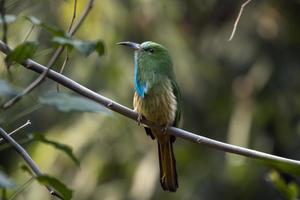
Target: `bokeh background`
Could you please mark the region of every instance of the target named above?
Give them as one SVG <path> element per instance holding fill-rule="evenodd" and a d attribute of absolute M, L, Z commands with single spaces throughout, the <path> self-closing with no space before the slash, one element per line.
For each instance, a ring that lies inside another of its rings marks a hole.
<path fill-rule="evenodd" d="M 177 79 L 182 93 L 183 117 L 181 128 L 218 140 L 290 158 L 300 159 L 300 2 L 296 0 L 287 0 L 253 1 L 246 6 L 232 41 L 228 41 L 236 17 L 243 1 L 223 0 L 160 0 L 96 0 L 92 10 L 75 37 L 84 40 L 103 40 L 106 48 L 105 55 L 100 57 L 95 53 L 86 57 L 75 51 L 71 52 L 64 74 L 81 84 L 128 107 L 132 107 L 133 85 L 133 52 L 115 45 L 120 41 L 131 41 L 140 42 L 150 40 L 160 43 L 167 47 L 173 59 Z M 74 200 L 170 199 L 228 200 L 237 199 L 285 199 L 267 178 L 271 168 L 256 161 L 229 154 L 181 139 L 177 139 L 175 146 L 180 187 L 175 194 L 162 191 L 158 178 L 158 162 L 156 145 L 135 122 L 115 113 L 62 112 L 52 107 L 41 104 L 39 98 L 48 92 L 56 90 L 56 84 L 48 80 L 13 107 L 0 113 L 1 125 L 8 131 L 13 130 L 29 119 L 33 124 L 17 136 L 21 140 L 31 133 L 40 133 L 51 139 L 71 146 L 80 163 L 79 168 L 65 154 L 50 146 L 39 142 L 29 141 L 23 144 L 43 171 L 58 178 L 74 190 Z M 74 1 L 30 0 L 7 0 L 7 13 L 18 16 L 17 21 L 9 25 L 8 40 L 10 46 L 15 46 L 21 42 L 32 25 L 21 16 L 32 15 L 47 23 L 67 30 L 72 15 Z M 0 166 L 19 186 L 30 177 L 19 168 L 24 161 L 11 148 L 0 151 Z M 0 77 L 18 90 L 28 85 L 38 75 L 19 66 L 12 66 L 9 75 L 1 58 Z M 42 29 L 36 27 L 28 38 L 39 42 L 39 47 L 34 59 L 45 65 L 52 54 L 51 35 Z M 33 181 L 16 199 L 51 199 L 44 187 Z M 87 0 L 79 0 L 78 4 L 77 17 L 86 6 Z M 284 174 L 284 181 L 298 182 L 297 178 Z M 64 53 L 53 69 L 59 70 L 65 56 Z M 70 92 L 62 87 L 61 91 Z"/>

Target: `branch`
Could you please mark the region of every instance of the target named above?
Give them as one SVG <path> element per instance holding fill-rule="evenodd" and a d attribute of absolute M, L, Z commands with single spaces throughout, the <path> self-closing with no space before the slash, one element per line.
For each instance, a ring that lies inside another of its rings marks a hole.
<path fill-rule="evenodd" d="M 4 140 L 5 140 L 10 143 L 17 152 L 18 153 L 19 153 L 30 168 L 35 176 L 42 176 L 43 174 L 35 163 L 30 156 L 23 147 L 16 142 L 5 130 L 0 127 L 0 134 Z M 62 199 L 59 194 L 50 188 L 51 187 L 46 186 L 47 189 L 51 195 L 58 197 L 61 199 Z"/>
<path fill-rule="evenodd" d="M 27 122 L 13 131 L 9 133 L 9 136 L 11 136 L 15 133 L 24 128 L 30 125 L 31 125 L 31 121 L 29 120 L 27 120 Z M 3 139 L 4 138 L 0 138 L 0 145 L 2 143 Z"/>
<path fill-rule="evenodd" d="M 247 4 L 251 2 L 251 0 L 248 0 L 242 4 L 238 15 L 235 21 L 233 29 L 229 39 L 227 40 L 230 41 L 233 39 L 233 38 L 235 34 L 238 23 L 242 14 L 244 8 Z"/>
<path fill-rule="evenodd" d="M 215 149 L 248 157 L 262 160 L 267 161 L 275 161 L 300 167 L 300 161 L 285 158 L 249 149 L 213 140 L 178 128 L 172 127 L 167 128 L 167 133 L 196 143 L 202 144 Z M 52 70 L 49 70 L 49 73 L 47 73 L 47 77 L 58 83 L 82 96 L 101 104 L 109 109 L 127 117 L 133 120 L 138 121 L 138 114 L 134 111 L 126 107 L 87 88 L 74 81 L 67 77 Z M 48 69 L 46 67 L 30 59 L 29 58 L 26 62 L 22 63 L 23 67 L 41 74 Z M 11 49 L 4 43 L 0 40 L 0 51 L 1 51 L 7 54 Z M 153 125 L 143 118 L 141 121 L 144 124 L 153 127 Z"/>
<path fill-rule="evenodd" d="M 20 100 L 21 98 L 29 93 L 40 84 L 41 84 L 44 79 L 46 78 L 47 74 L 51 68 L 57 60 L 63 51 L 65 47 L 64 46 L 60 46 L 55 52 L 51 58 L 47 65 L 47 70 L 43 71 L 38 78 L 34 80 L 31 84 L 24 89 L 21 93 L 10 100 L 3 105 L 2 108 L 6 109 L 10 107 Z M 92 8 L 92 7 L 94 0 L 89 0 L 89 2 L 88 2 L 85 10 L 80 18 L 78 22 L 74 27 L 75 28 L 72 27 L 76 13 L 77 0 L 75 0 L 74 4 L 74 12 L 69 29 L 68 35 L 72 36 L 76 33 Z"/>

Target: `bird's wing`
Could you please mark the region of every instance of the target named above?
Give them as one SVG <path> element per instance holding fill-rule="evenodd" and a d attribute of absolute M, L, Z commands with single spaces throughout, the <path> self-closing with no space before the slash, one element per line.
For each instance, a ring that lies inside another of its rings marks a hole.
<path fill-rule="evenodd" d="M 176 82 L 174 81 L 172 81 L 173 91 L 174 94 L 176 98 L 177 104 L 176 114 L 174 124 L 173 122 L 173 126 L 176 126 L 174 127 L 178 126 L 181 116 L 181 95 L 180 90 Z"/>

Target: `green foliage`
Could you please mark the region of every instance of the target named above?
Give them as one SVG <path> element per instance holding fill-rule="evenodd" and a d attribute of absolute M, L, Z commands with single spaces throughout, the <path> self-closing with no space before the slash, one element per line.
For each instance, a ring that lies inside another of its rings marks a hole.
<path fill-rule="evenodd" d="M 287 183 L 279 174 L 279 173 L 275 171 L 271 171 L 268 175 L 267 177 L 268 179 L 272 184 L 280 193 L 286 200 L 297 200 L 299 196 L 299 189 L 298 185 L 294 182 Z"/>
<path fill-rule="evenodd" d="M 53 106 L 54 107 L 60 111 L 65 112 L 75 111 L 86 112 L 90 112 L 110 114 L 112 112 L 111 111 L 95 102 L 83 97 L 71 95 L 66 93 L 58 92 L 60 93 L 50 93 L 46 95 L 39 98 L 40 103 L 47 105 Z"/>
<path fill-rule="evenodd" d="M 5 15 L 4 19 L 5 17 L 5 22 L 8 24 L 12 23 L 16 21 L 16 16 L 14 15 Z M 1 17 L 0 18 L 0 24 L 3 24 L 3 21 Z"/>
<path fill-rule="evenodd" d="M 9 53 L 8 53 L 6 58 L 5 59 L 6 64 L 9 65 L 13 64 L 14 63 L 23 63 L 26 59 L 31 58 L 32 58 L 36 51 L 39 43 L 31 41 L 27 41 L 17 46 Z"/>
<path fill-rule="evenodd" d="M 70 146 L 60 143 L 59 142 L 47 139 L 44 135 L 40 134 L 34 134 L 33 139 L 37 141 L 39 141 L 52 146 L 56 149 L 61 151 L 64 152 L 78 167 L 80 164 L 80 162 L 76 157 L 73 152 L 72 148 Z"/>
<path fill-rule="evenodd" d="M 54 37 L 52 40 L 54 43 L 60 45 L 65 46 L 71 49 L 75 49 L 81 53 L 85 56 L 89 56 L 92 52 L 96 51 L 98 54 L 100 56 L 104 54 L 105 50 L 104 44 L 102 40 L 99 40 L 94 42 L 90 41 L 86 41 L 75 39 L 68 37 Z"/>
<path fill-rule="evenodd" d="M 72 16 L 74 1 L 6 1 L 7 12 L 20 16 L 35 15 L 8 25 L 8 43 L 13 46 L 23 40 L 31 27 L 35 27 L 29 36 L 30 40 L 39 40 L 39 50 L 35 55 L 35 60 L 44 65 L 48 63 L 57 45 L 63 45 L 83 55 L 80 45 L 74 46 L 74 39 L 82 42 L 102 39 L 106 46 L 106 56 L 100 60 L 95 54 L 85 59 L 75 53 L 70 55 L 64 75 L 129 107 L 132 105 L 133 87 L 133 64 L 132 53 L 128 53 L 116 46 L 117 42 L 126 40 L 138 42 L 151 40 L 163 44 L 170 51 L 178 83 L 182 93 L 183 119 L 183 128 L 214 139 L 235 144 L 241 142 L 242 146 L 290 158 L 300 158 L 300 119 L 300 66 L 299 48 L 300 40 L 300 5 L 298 0 L 280 1 L 253 1 L 244 8 L 235 36 L 232 41 L 227 42 L 242 1 L 204 0 L 171 0 L 157 1 L 153 0 L 141 1 L 132 0 L 122 1 L 95 1 L 92 10 L 76 34 L 76 39 L 69 38 L 66 33 Z M 61 143 L 73 141 L 72 147 L 80 159 L 81 171 L 76 166 L 70 167 L 68 160 L 60 159 L 62 151 L 51 151 L 51 164 L 41 167 L 47 172 L 55 171 L 59 179 L 68 171 L 73 176 L 66 179 L 68 185 L 74 182 L 74 200 L 85 199 L 93 200 L 104 199 L 170 199 L 174 200 L 187 199 L 231 200 L 236 199 L 281 199 L 280 194 L 264 180 L 266 167 L 251 159 L 231 161 L 220 152 L 184 141 L 178 138 L 174 145 L 178 168 L 179 188 L 175 195 L 161 191 L 158 180 L 150 179 L 157 176 L 156 144 L 145 136 L 141 127 L 123 117 L 106 118 L 101 114 L 62 113 L 45 105 L 34 112 L 30 109 L 37 105 L 37 100 L 45 90 L 52 89 L 57 85 L 46 79 L 43 84 L 9 110 L 0 110 L 2 120 L 1 125 L 8 130 L 14 130 L 21 119 L 30 119 L 33 123 L 30 129 L 34 132 L 49 134 Z M 0 75 L 2 79 L 11 81 L 13 86 L 23 87 L 29 84 L 37 75 L 21 67 L 14 67 L 10 77 L 4 67 L 0 68 Z M 24 180 L 25 173 L 16 173 L 14 152 L 10 150 L 1 151 L 0 165 L 6 167 L 10 174 L 15 173 L 16 180 Z M 298 167 L 276 163 L 267 163 L 269 169 L 275 169 L 291 175 L 289 183 L 284 180 L 285 186 L 292 182 L 299 183 L 299 171 Z M 33 152 L 33 160 L 38 160 L 50 150 L 41 142 L 32 146 L 24 140 L 25 136 L 20 134 L 17 141 Z M 23 199 L 48 199 L 49 195 L 46 190 L 36 190 L 36 184 L 22 192 Z M 67 101 L 51 102 L 56 100 L 50 98 L 48 102 L 42 104 L 66 111 L 69 105 Z M 87 1 L 79 1 L 75 21 L 77 23 Z M 63 53 L 52 68 L 57 71 L 62 64 L 65 55 Z M 81 112 L 86 103 L 81 103 L 68 110 Z M 63 39 L 53 45 L 52 40 L 55 36 Z M 229 134 L 231 129 L 235 129 L 236 135 Z M 7 148 L 7 142 L 0 147 Z"/>
<path fill-rule="evenodd" d="M 15 187 L 15 185 L 5 174 L 0 171 L 0 189 L 5 189 L 3 188 L 7 189 L 10 189 Z"/>
<path fill-rule="evenodd" d="M 261 163 L 273 169 L 275 169 L 282 172 L 289 174 L 292 176 L 296 177 L 300 177 L 300 167 L 296 165 L 288 163 L 280 162 L 278 161 L 262 160 Z"/>
<path fill-rule="evenodd" d="M 52 187 L 55 191 L 56 191 L 62 196 L 64 200 L 71 200 L 72 198 L 72 190 L 67 187 L 67 186 L 57 179 L 51 176 L 47 175 L 42 175 L 37 177 L 38 182 L 44 185 Z"/>
<path fill-rule="evenodd" d="M 50 33 L 55 36 L 64 36 L 65 34 L 65 32 L 63 30 L 56 27 L 55 27 L 43 22 L 37 18 L 33 16 L 26 16 L 25 19 L 26 19 L 32 23 L 32 24 L 40 27 L 46 30 Z"/>

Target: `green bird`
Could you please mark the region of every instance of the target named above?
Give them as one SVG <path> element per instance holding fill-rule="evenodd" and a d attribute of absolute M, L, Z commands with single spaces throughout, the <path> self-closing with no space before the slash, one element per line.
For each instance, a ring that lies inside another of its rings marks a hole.
<path fill-rule="evenodd" d="M 150 41 L 148 41 L 141 44 L 130 42 L 120 42 L 119 45 L 123 45 L 134 49 L 134 82 L 135 92 L 133 102 L 134 110 L 139 113 L 139 118 L 144 117 L 150 122 L 162 127 L 177 126 L 179 122 L 181 110 L 180 95 L 180 91 L 176 82 L 171 58 L 166 48 L 160 44 Z M 159 163 L 160 171 L 160 182 L 163 189 L 169 191 L 175 192 L 178 187 L 176 164 L 172 145 L 176 138 L 173 136 L 166 134 L 166 132 L 161 129 L 145 127 L 145 131 L 152 139 L 156 139 L 158 144 Z"/>

